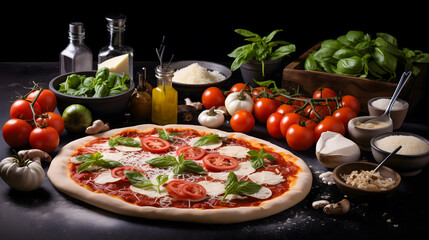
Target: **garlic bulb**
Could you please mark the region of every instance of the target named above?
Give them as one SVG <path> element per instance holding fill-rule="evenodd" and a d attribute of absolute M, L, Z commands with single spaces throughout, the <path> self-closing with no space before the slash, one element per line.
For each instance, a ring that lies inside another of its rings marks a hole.
<path fill-rule="evenodd" d="M 360 150 L 357 144 L 345 137 L 338 133 L 328 131 L 322 133 L 316 145 L 316 157 L 325 167 L 330 168 L 334 168 L 339 165 L 343 163 L 348 162 L 358 161 L 360 157 Z"/>

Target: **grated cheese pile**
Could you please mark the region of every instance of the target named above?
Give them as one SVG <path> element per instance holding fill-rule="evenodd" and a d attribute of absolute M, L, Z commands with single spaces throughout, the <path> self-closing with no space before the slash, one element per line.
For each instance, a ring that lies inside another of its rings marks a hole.
<path fill-rule="evenodd" d="M 394 136 L 389 136 L 376 141 L 374 145 L 383 150 L 389 152 L 393 152 L 400 144 L 402 147 L 398 152 L 398 154 L 407 155 L 414 155 L 423 154 L 429 152 L 429 144 L 422 140 L 414 136 L 402 135 L 392 135 Z"/>
<path fill-rule="evenodd" d="M 172 79 L 173 82 L 189 84 L 206 84 L 219 82 L 225 79 L 226 78 L 222 74 L 217 71 L 211 71 L 201 66 L 197 63 L 194 63 L 184 68 L 175 71 L 174 75 Z"/>
<path fill-rule="evenodd" d="M 388 190 L 388 189 L 392 188 L 395 182 L 392 178 L 386 178 L 382 177 L 378 171 L 376 173 L 374 170 L 368 171 L 359 171 L 355 170 L 349 174 L 341 175 L 345 183 L 363 190 L 378 191 Z"/>

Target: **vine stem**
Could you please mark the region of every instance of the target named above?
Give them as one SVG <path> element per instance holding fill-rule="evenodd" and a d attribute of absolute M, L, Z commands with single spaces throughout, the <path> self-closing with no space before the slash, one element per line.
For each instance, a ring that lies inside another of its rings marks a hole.
<path fill-rule="evenodd" d="M 33 121 L 36 127 L 40 127 L 41 126 L 37 123 L 36 119 L 36 115 L 37 116 L 34 110 L 34 104 L 37 100 L 41 93 L 42 93 L 43 89 L 41 86 L 39 89 L 39 91 L 37 95 L 34 100 L 30 103 L 30 107 L 33 115 Z M 28 97 L 28 94 L 27 95 Z"/>

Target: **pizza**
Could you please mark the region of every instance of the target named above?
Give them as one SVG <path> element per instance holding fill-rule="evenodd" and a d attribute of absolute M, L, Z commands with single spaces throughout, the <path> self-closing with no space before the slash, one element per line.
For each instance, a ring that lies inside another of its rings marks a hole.
<path fill-rule="evenodd" d="M 192 125 L 169 125 L 161 126 L 149 124 L 110 130 L 96 135 L 87 136 L 70 142 L 61 149 L 51 163 L 47 175 L 54 186 L 60 191 L 70 196 L 100 208 L 123 215 L 155 219 L 204 223 L 235 223 L 264 218 L 283 211 L 295 205 L 305 198 L 311 188 L 312 178 L 311 172 L 305 162 L 290 152 L 267 141 L 239 133 L 229 132 Z"/>

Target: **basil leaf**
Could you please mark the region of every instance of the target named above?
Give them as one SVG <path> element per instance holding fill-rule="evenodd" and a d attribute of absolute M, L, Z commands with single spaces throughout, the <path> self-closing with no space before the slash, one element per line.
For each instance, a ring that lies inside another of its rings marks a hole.
<path fill-rule="evenodd" d="M 250 181 L 238 181 L 238 180 L 234 172 L 230 172 L 227 178 L 225 190 L 225 194 L 221 200 L 222 202 L 226 197 L 227 195 L 232 194 L 240 194 L 238 195 L 245 194 L 253 194 L 259 192 L 262 187 L 262 186 L 257 184 Z"/>
<path fill-rule="evenodd" d="M 161 130 L 160 129 L 156 129 L 158 133 L 158 136 L 163 139 L 168 141 L 170 138 L 170 136 L 174 136 L 182 134 L 181 132 L 177 132 L 171 133 L 167 132 L 165 129 Z"/>
<path fill-rule="evenodd" d="M 83 163 L 79 165 L 78 169 L 78 173 L 80 173 L 86 170 L 90 167 L 96 163 L 96 160 L 88 160 Z"/>
<path fill-rule="evenodd" d="M 158 175 L 156 178 L 157 184 L 156 186 L 159 194 L 161 192 L 160 190 L 160 186 L 166 182 L 168 180 L 169 176 L 167 175 Z"/>
<path fill-rule="evenodd" d="M 131 183 L 132 185 L 136 187 L 141 188 L 152 186 L 154 186 L 147 177 L 140 172 L 136 171 L 124 171 L 124 173 L 127 178 Z"/>
<path fill-rule="evenodd" d="M 114 160 L 102 159 L 103 155 L 98 152 L 93 153 L 95 154 L 86 154 L 74 157 L 79 161 L 85 162 L 78 167 L 78 173 L 80 173 L 83 171 L 87 170 L 89 167 L 94 166 L 98 166 L 104 168 L 112 168 L 120 166 L 124 166 L 119 162 Z"/>
<path fill-rule="evenodd" d="M 175 175 L 179 175 L 183 173 L 186 169 L 186 166 L 182 164 L 178 164 L 174 166 L 172 170 Z"/>
<path fill-rule="evenodd" d="M 196 147 L 201 146 L 212 143 L 216 143 L 220 141 L 221 141 L 218 135 L 216 134 L 210 133 L 212 134 L 203 136 L 194 143 L 193 146 Z"/>
<path fill-rule="evenodd" d="M 110 138 L 108 143 L 111 148 L 114 148 L 119 144 L 130 147 L 141 147 L 142 145 L 141 141 L 139 141 L 133 138 L 123 137 L 117 136 L 110 137 Z"/>
<path fill-rule="evenodd" d="M 74 158 L 79 161 L 84 162 L 89 160 L 92 159 L 92 154 L 85 154 L 77 156 Z"/>
<path fill-rule="evenodd" d="M 155 158 L 145 161 L 149 164 L 156 167 L 165 168 L 170 166 L 174 166 L 178 164 L 178 161 L 172 156 L 166 155 L 164 156 Z"/>
<path fill-rule="evenodd" d="M 251 157 L 250 156 L 249 161 L 254 169 L 258 169 L 266 164 L 265 159 L 265 158 L 271 161 L 276 161 L 274 157 L 270 154 L 269 153 L 265 153 L 265 149 L 263 148 L 262 147 L 261 151 L 251 150 L 247 152 Z"/>
<path fill-rule="evenodd" d="M 162 168 L 173 167 L 172 171 L 176 175 L 182 174 L 183 172 L 188 171 L 195 172 L 201 174 L 206 174 L 205 170 L 196 163 L 190 160 L 185 160 L 183 154 L 181 154 L 177 159 L 172 156 L 167 155 L 165 156 L 154 158 L 146 161 L 146 164 L 147 163 L 153 166 Z"/>
<path fill-rule="evenodd" d="M 185 170 L 195 172 L 199 174 L 205 174 L 206 172 L 203 168 L 193 161 L 191 160 L 185 160 L 183 163 L 184 167 L 185 165 Z"/>
<path fill-rule="evenodd" d="M 110 137 L 109 141 L 108 143 L 109 147 L 114 148 L 119 144 L 117 140 L 117 139 L 121 137 L 119 136 L 113 136 L 115 137 Z"/>
<path fill-rule="evenodd" d="M 97 165 L 98 165 L 104 168 L 113 168 L 121 166 L 123 166 L 123 164 L 119 162 L 114 160 L 104 159 L 98 159 L 97 161 Z"/>

